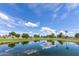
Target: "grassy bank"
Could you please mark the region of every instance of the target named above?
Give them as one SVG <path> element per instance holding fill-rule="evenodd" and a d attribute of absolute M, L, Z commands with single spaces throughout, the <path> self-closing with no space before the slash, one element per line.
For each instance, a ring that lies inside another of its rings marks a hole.
<path fill-rule="evenodd" d="M 58 40 L 64 42 L 72 42 L 79 43 L 79 39 L 65 38 L 67 39 L 63 38 L 34 38 L 22 39 L 11 39 L 13 38 L 9 39 L 0 38 L 0 43 L 13 43 L 22 42 L 29 41 L 27 42 L 31 41 L 35 41 L 36 42 L 42 40 L 54 41 Z"/>

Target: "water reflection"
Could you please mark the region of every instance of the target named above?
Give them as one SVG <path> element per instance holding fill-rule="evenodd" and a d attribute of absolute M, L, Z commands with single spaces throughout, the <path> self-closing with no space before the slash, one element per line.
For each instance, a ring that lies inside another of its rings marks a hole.
<path fill-rule="evenodd" d="M 28 55 L 33 54 L 38 52 L 38 50 L 34 49 L 30 49 L 32 50 L 27 50 L 23 52 L 26 53 Z"/>
<path fill-rule="evenodd" d="M 52 42 L 52 40 L 47 40 L 47 42 Z"/>
<path fill-rule="evenodd" d="M 62 46 L 64 42 L 59 40 L 57 40 Z"/>
<path fill-rule="evenodd" d="M 68 50 L 69 49 L 68 45 L 69 45 L 67 41 L 65 44 L 65 49 Z M 62 46 L 64 43 L 63 41 L 57 40 Z"/>
<path fill-rule="evenodd" d="M 48 42 L 44 42 L 41 44 L 39 45 L 43 48 L 41 49 L 48 49 L 52 47 L 53 47 L 57 46 L 53 43 L 55 42 L 50 42 L 46 41 Z"/>
<path fill-rule="evenodd" d="M 68 50 L 69 49 L 68 44 L 67 42 L 66 44 L 66 50 Z"/>
<path fill-rule="evenodd" d="M 8 49 L 4 51 L 6 52 L 6 53 L 12 50 L 13 49 Z"/>
<path fill-rule="evenodd" d="M 36 42 L 33 41 L 31 41 L 27 44 L 32 44 Z"/>
<path fill-rule="evenodd" d="M 20 43 L 22 43 L 22 45 L 24 45 L 29 43 L 29 41 L 25 41 Z"/>
<path fill-rule="evenodd" d="M 16 44 L 19 44 L 21 42 L 16 42 Z"/>
<path fill-rule="evenodd" d="M 55 41 L 51 41 L 41 40 L 43 41 L 33 42 L 35 41 L 28 42 L 24 42 L 17 44 L 19 43 L 15 44 L 8 44 L 0 45 L 0 55 L 32 55 L 30 56 L 35 55 L 41 55 L 39 56 L 43 55 L 47 56 L 45 55 L 79 55 L 79 45 L 78 45 L 75 43 L 67 42 Z M 11 47 L 11 48 L 10 49 L 10 47 Z"/>
<path fill-rule="evenodd" d="M 9 53 L 0 53 L 0 56 L 13 56 L 13 54 Z"/>
<path fill-rule="evenodd" d="M 55 42 L 54 41 L 50 42 L 52 43 L 53 46 Z"/>
<path fill-rule="evenodd" d="M 37 42 L 41 40 L 39 40 L 34 40 L 34 42 Z"/>
<path fill-rule="evenodd" d="M 8 44 L 8 47 L 12 47 L 11 48 L 15 47 L 15 43 L 11 43 L 13 44 Z"/>
<path fill-rule="evenodd" d="M 79 45 L 79 42 L 76 42 L 77 45 Z"/>
<path fill-rule="evenodd" d="M 66 50 L 70 49 L 68 48 L 70 47 L 66 46 Z"/>

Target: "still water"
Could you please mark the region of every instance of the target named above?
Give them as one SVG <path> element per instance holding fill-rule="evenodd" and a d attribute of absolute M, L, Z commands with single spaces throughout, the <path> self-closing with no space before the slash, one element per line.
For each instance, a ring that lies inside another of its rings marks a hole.
<path fill-rule="evenodd" d="M 0 45 L 0 56 L 79 56 L 79 45 L 77 43 L 67 42 L 53 41 L 55 42 L 44 41 L 40 41 L 36 42 L 30 41 L 32 42 L 25 42 L 13 44 L 4 44 Z"/>

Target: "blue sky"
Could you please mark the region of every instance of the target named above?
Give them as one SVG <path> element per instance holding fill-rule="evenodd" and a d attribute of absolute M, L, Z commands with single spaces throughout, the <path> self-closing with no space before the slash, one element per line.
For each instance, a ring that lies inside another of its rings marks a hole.
<path fill-rule="evenodd" d="M 65 33 L 63 32 L 66 30 L 68 31 L 68 35 L 72 36 L 76 33 L 79 32 L 79 4 L 75 3 L 77 4 L 69 4 L 65 3 L 67 4 L 61 3 L 63 4 L 55 3 L 57 4 L 53 3 L 47 3 L 49 4 L 45 3 L 47 4 L 43 3 L 42 4 L 38 3 L 35 3 L 31 4 L 33 3 L 23 4 L 18 4 L 20 3 L 16 4 L 11 3 L 7 4 L 2 4 L 4 3 L 0 4 L 0 34 L 2 35 L 7 34 L 12 31 L 14 31 L 21 34 L 23 33 L 27 33 L 31 35 L 35 34 L 48 35 L 46 34 L 56 33 L 54 34 L 58 33 L 57 34 L 61 32 Z"/>

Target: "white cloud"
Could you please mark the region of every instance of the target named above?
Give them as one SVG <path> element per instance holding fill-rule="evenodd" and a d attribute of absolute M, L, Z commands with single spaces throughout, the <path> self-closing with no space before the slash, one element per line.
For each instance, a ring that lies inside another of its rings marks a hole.
<path fill-rule="evenodd" d="M 5 30 L 0 30 L 0 35 L 5 35 L 9 33 L 11 31 Z"/>
<path fill-rule="evenodd" d="M 63 35 L 68 35 L 66 36 L 74 37 L 74 35 L 75 33 L 70 31 L 69 30 L 67 34 L 66 32 L 62 30 L 58 32 L 57 31 L 57 36 L 59 33 L 63 33 Z"/>
<path fill-rule="evenodd" d="M 6 14 L 2 12 L 0 12 L 0 20 L 10 22 L 15 22 L 15 21 L 12 16 Z"/>
<path fill-rule="evenodd" d="M 57 34 L 62 33 L 65 35 L 65 31 L 62 30 L 57 33 Z"/>
<path fill-rule="evenodd" d="M 42 27 L 40 31 L 45 33 L 45 34 L 49 35 L 56 32 L 55 31 L 55 30 L 48 27 Z"/>
<path fill-rule="evenodd" d="M 38 27 L 38 24 L 32 23 L 33 22 L 29 22 L 25 23 L 25 26 L 30 27 Z"/>
<path fill-rule="evenodd" d="M 6 25 L 10 28 L 14 28 L 16 27 L 10 24 L 8 24 Z"/>
<path fill-rule="evenodd" d="M 37 23 L 27 22 L 27 23 L 24 21 L 22 19 L 13 17 L 1 12 L 0 13 L 0 20 L 1 24 L 3 24 L 10 28 L 16 28 L 14 27 L 19 26 L 26 27 L 24 26 L 31 27 L 38 27 L 39 25 L 39 23 Z"/>
<path fill-rule="evenodd" d="M 14 18 L 4 13 L 0 12 L 0 21 L 1 23 L 6 25 L 11 28 L 13 28 L 15 24 L 16 24 L 14 19 L 12 19 Z M 12 27 L 12 25 L 13 25 L 13 26 Z"/>
<path fill-rule="evenodd" d="M 8 21 L 9 19 L 9 17 L 3 13 L 1 11 L 0 13 L 0 18 L 3 20 Z"/>
<path fill-rule="evenodd" d="M 54 10 L 54 12 L 58 12 L 62 7 L 63 5 L 59 6 Z"/>
<path fill-rule="evenodd" d="M 74 37 L 75 33 L 73 32 L 68 32 L 67 35 L 71 37 Z"/>

